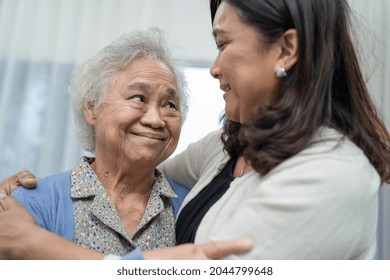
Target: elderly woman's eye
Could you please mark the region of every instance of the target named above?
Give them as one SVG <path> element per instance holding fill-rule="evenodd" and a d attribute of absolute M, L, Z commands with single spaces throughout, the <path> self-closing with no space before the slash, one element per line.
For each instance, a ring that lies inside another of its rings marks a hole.
<path fill-rule="evenodd" d="M 131 100 L 143 102 L 145 102 L 145 97 L 141 95 L 134 95 L 136 96 L 132 96 L 128 99 Z"/>
<path fill-rule="evenodd" d="M 177 107 L 176 104 L 172 102 L 167 102 L 166 106 L 164 106 L 168 108 L 175 109 L 176 111 Z"/>

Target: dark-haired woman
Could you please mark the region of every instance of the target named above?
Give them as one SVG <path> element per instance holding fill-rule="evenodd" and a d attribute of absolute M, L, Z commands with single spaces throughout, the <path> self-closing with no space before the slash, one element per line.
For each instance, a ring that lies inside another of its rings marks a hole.
<path fill-rule="evenodd" d="M 219 80 L 226 104 L 223 131 L 213 133 L 189 147 L 186 151 L 164 165 L 164 174 L 193 189 L 185 200 L 177 220 L 176 231 L 178 243 L 220 240 L 249 235 L 254 241 L 255 247 L 242 257 L 252 259 L 369 259 L 374 257 L 376 246 L 376 231 L 378 207 L 378 190 L 382 182 L 390 182 L 390 140 L 388 132 L 377 114 L 364 81 L 351 40 L 348 3 L 343 0 L 292 1 L 274 0 L 265 1 L 211 0 L 213 32 L 219 52 L 210 70 L 212 76 Z"/>

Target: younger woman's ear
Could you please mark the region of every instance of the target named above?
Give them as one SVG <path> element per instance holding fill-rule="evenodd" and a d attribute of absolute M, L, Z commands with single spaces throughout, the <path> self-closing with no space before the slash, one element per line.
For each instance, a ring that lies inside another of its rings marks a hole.
<path fill-rule="evenodd" d="M 94 102 L 85 102 L 83 108 L 83 113 L 86 120 L 89 124 L 94 125 L 95 125 L 96 121 L 95 110 Z"/>
<path fill-rule="evenodd" d="M 292 68 L 295 64 L 297 60 L 298 56 L 298 39 L 296 29 L 288 29 L 288 30 L 284 32 L 280 38 L 278 40 L 278 44 L 280 45 L 281 49 L 281 53 L 279 59 L 279 64 L 281 64 L 277 67 L 282 67 L 287 71 Z"/>

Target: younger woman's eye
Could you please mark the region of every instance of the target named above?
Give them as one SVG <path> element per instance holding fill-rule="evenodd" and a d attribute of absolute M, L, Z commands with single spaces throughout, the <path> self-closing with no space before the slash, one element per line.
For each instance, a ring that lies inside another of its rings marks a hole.
<path fill-rule="evenodd" d="M 217 49 L 220 50 L 225 46 L 225 43 L 217 42 L 216 43 Z"/>

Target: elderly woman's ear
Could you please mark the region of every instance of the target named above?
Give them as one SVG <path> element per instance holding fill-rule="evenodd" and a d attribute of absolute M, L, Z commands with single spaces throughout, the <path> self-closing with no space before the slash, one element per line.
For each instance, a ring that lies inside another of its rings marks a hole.
<path fill-rule="evenodd" d="M 83 110 L 84 116 L 87 122 L 92 125 L 95 125 L 96 121 L 94 102 L 85 102 L 83 108 Z"/>

